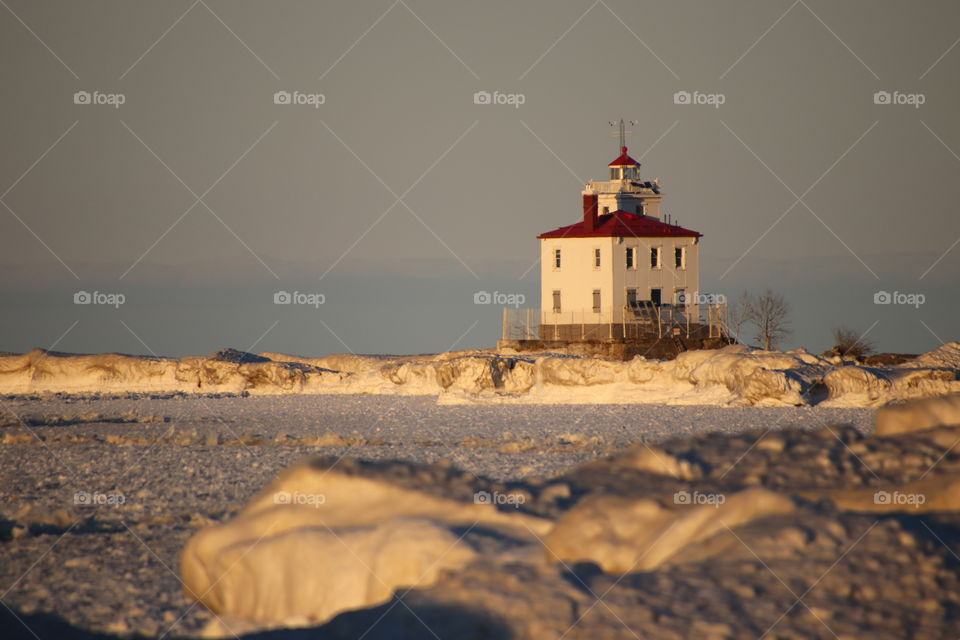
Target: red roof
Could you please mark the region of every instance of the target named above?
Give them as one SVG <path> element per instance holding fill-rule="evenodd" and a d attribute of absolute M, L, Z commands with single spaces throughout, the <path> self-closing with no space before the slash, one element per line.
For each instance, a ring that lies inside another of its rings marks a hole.
<path fill-rule="evenodd" d="M 623 146 L 621 149 L 621 155 L 609 164 L 608 167 L 633 166 L 639 166 L 639 163 L 630 157 L 627 153 L 627 147 Z"/>
<path fill-rule="evenodd" d="M 600 215 L 593 231 L 586 231 L 583 221 L 540 234 L 537 238 L 615 237 L 702 237 L 701 233 L 675 225 L 665 223 L 655 218 L 633 214 L 619 210 L 612 213 Z"/>

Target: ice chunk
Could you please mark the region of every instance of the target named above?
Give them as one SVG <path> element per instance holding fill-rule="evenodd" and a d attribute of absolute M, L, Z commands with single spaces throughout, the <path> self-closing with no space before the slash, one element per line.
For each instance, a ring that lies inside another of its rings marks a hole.
<path fill-rule="evenodd" d="M 682 491 L 674 498 L 677 504 L 669 509 L 653 499 L 624 497 L 608 494 L 593 494 L 583 499 L 559 519 L 555 527 L 544 540 L 548 557 L 568 564 L 587 561 L 597 563 L 604 571 L 618 574 L 652 570 L 668 563 L 682 562 L 685 549 L 719 532 L 766 516 L 789 513 L 795 508 L 791 499 L 764 489 L 754 488 L 727 496 L 723 494 L 701 494 Z"/>

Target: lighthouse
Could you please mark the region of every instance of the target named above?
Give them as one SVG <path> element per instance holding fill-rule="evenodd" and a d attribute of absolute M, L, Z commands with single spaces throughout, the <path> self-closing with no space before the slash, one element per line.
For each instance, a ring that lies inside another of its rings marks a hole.
<path fill-rule="evenodd" d="M 665 323 L 672 333 L 680 326 L 689 337 L 691 324 L 697 326 L 699 319 L 698 299 L 701 233 L 670 222 L 662 205 L 664 193 L 659 180 L 645 180 L 641 175 L 641 164 L 631 157 L 625 144 L 621 144 L 620 153 L 608 166 L 608 180 L 589 181 L 583 189 L 581 219 L 574 223 L 539 234 L 541 261 L 541 297 L 540 338 L 550 340 L 635 339 L 649 338 L 655 322 L 657 339 L 663 336 Z"/>

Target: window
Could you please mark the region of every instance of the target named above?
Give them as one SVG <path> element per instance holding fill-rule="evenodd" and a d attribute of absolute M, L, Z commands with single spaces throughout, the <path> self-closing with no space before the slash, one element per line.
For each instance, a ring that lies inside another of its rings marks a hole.
<path fill-rule="evenodd" d="M 593 310 L 595 313 L 599 313 L 601 309 L 601 290 L 593 290 Z"/>
<path fill-rule="evenodd" d="M 650 292 L 650 300 L 654 306 L 660 306 L 662 302 L 662 290 L 659 288 L 652 288 Z"/>
<path fill-rule="evenodd" d="M 686 256 L 686 252 L 685 247 L 675 247 L 675 267 L 678 269 L 683 269 L 686 267 L 685 260 Z"/>
<path fill-rule="evenodd" d="M 609 212 L 609 208 L 610 207 L 607 206 L 603 207 L 602 212 L 604 214 L 608 214 Z"/>
<path fill-rule="evenodd" d="M 598 270 L 601 266 L 601 248 L 594 248 L 594 268 Z"/>
<path fill-rule="evenodd" d="M 637 249 L 634 247 L 626 247 L 626 269 L 636 269 L 636 253 Z"/>
<path fill-rule="evenodd" d="M 554 249 L 554 268 L 559 269 L 561 268 L 561 249 Z"/>
<path fill-rule="evenodd" d="M 651 247 L 650 261 L 651 267 L 653 269 L 658 269 L 662 268 L 661 255 L 661 247 Z"/>
<path fill-rule="evenodd" d="M 640 204 L 635 206 L 635 213 L 638 215 L 644 215 L 645 213 L 645 208 L 643 204 Z"/>
<path fill-rule="evenodd" d="M 553 310 L 556 314 L 561 312 L 561 290 L 555 290 L 552 292 L 553 306 Z"/>
<path fill-rule="evenodd" d="M 633 309 L 637 307 L 637 290 L 634 288 L 628 288 L 626 291 L 626 301 L 627 307 Z"/>
<path fill-rule="evenodd" d="M 611 181 L 618 180 L 620 179 L 619 170 L 619 168 L 612 167 L 610 170 L 610 177 Z"/>

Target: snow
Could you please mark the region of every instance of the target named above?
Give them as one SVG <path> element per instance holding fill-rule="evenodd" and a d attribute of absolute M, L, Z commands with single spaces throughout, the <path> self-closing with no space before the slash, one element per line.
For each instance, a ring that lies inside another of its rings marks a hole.
<path fill-rule="evenodd" d="M 960 426 L 960 394 L 952 395 L 927 398 L 907 403 L 890 405 L 883 407 L 877 411 L 876 424 L 876 434 L 881 435 L 893 435 L 925 430 L 943 426 Z"/>
<path fill-rule="evenodd" d="M 803 351 L 765 351 L 736 344 L 719 350 L 686 351 L 670 362 L 638 357 L 628 362 L 555 354 L 514 355 L 480 351 L 466 351 L 427 356 L 360 356 L 344 353 L 313 359 L 272 353 L 255 356 L 227 350 L 206 357 L 156 358 L 116 354 L 72 355 L 33 350 L 27 354 L 0 356 L 0 393 L 15 394 L 46 392 L 91 393 L 247 393 L 255 395 L 307 394 L 361 394 L 435 397 L 440 404 L 653 404 L 739 406 L 795 406 L 821 404 L 838 407 L 876 407 L 888 402 L 960 391 L 960 344 L 948 343 L 907 363 L 886 367 L 870 367 L 818 357 Z"/>
<path fill-rule="evenodd" d="M 594 562 L 605 571 L 616 575 L 641 571 L 652 571 L 672 561 L 688 560 L 682 553 L 692 546 L 699 561 L 708 556 L 697 545 L 717 533 L 765 517 L 790 513 L 794 510 L 793 500 L 758 487 L 729 495 L 711 493 L 703 504 L 691 504 L 700 494 L 680 493 L 672 507 L 665 506 L 656 500 L 647 498 L 633 498 L 601 493 L 590 494 L 562 516 L 544 540 L 543 546 L 549 560 L 564 562 L 569 565 L 580 562 Z"/>
<path fill-rule="evenodd" d="M 960 510 L 960 474 L 954 472 L 922 477 L 914 481 L 898 485 L 894 487 L 876 488 L 846 488 L 823 492 L 811 493 L 809 497 L 820 498 L 826 497 L 839 508 L 852 511 L 875 513 L 894 513 L 906 511 L 915 514 L 953 512 Z M 951 433 L 955 445 L 959 435 L 955 428 Z"/>
<path fill-rule="evenodd" d="M 825 619 L 838 637 L 905 637 L 911 628 L 931 637 L 956 622 L 957 575 L 941 537 L 953 529 L 960 506 L 960 456 L 949 454 L 960 427 L 866 436 L 852 428 L 833 425 L 817 431 L 795 429 L 734 437 L 716 434 L 634 446 L 548 480 L 530 480 L 509 490 L 525 499 L 516 507 L 475 503 L 469 493 L 496 489 L 483 478 L 436 466 L 311 459 L 282 472 L 233 518 L 201 528 L 186 544 L 180 565 L 188 592 L 217 615 L 203 635 L 221 637 L 284 627 L 318 626 L 317 636 L 356 637 L 381 624 L 380 637 L 424 637 L 423 628 L 391 613 L 399 602 L 423 625 L 444 637 L 469 637 L 470 629 L 496 621 L 507 630 L 496 637 L 598 637 L 615 628 L 615 637 L 731 637 L 751 637 L 765 630 L 792 637 L 821 637 Z M 913 400 L 897 410 L 906 425 L 913 415 L 950 420 L 959 406 L 955 398 Z M 820 583 L 821 587 L 804 595 L 812 615 L 783 616 L 797 605 L 796 595 L 782 585 Z M 323 496 L 322 500 L 295 500 L 295 496 Z"/>
<path fill-rule="evenodd" d="M 13 587 L 3 601 L 43 638 L 125 634 L 141 637 L 219 635 L 228 637 L 288 626 L 313 625 L 311 631 L 276 632 L 277 637 L 404 638 L 440 637 L 595 638 L 757 637 L 796 602 L 784 584 L 819 585 L 803 599 L 841 637 L 940 637 L 943 628 L 955 628 L 960 585 L 950 551 L 937 540 L 953 541 L 960 469 L 956 429 L 944 427 L 888 437 L 871 436 L 873 410 L 860 408 L 627 405 L 440 405 L 432 396 L 340 395 L 122 394 L 5 396 L 0 449 L 0 522 L 9 536 L 0 547 L 0 580 Z M 820 621 L 807 614 L 784 616 L 770 634 L 797 637 L 827 636 Z M 876 504 L 877 491 L 925 492 L 924 509 Z M 76 491 L 123 494 L 123 505 L 75 505 Z M 473 500 L 479 491 L 525 497 L 523 505 L 491 508 Z M 187 600 L 181 578 L 218 613 Z M 0 628 L 21 629 L 16 618 L 0 606 Z M 452 364 L 475 356 L 460 354 L 445 358 Z M 69 627 L 46 629 L 51 619 Z"/>
<path fill-rule="evenodd" d="M 210 554 L 200 555 L 188 545 L 181 563 L 184 582 L 189 592 L 212 611 L 255 622 L 281 626 L 304 626 L 324 622 L 339 613 L 386 602 L 396 589 L 432 585 L 440 571 L 460 568 L 475 556 L 471 548 L 446 527 L 427 519 L 392 519 L 379 524 L 334 530 L 304 507 L 298 508 L 313 518 L 297 518 L 296 507 L 287 507 L 271 513 L 268 530 L 250 530 L 246 521 L 238 520 L 214 532 L 206 531 L 205 543 L 231 537 L 241 528 L 250 535 L 213 548 Z"/>
<path fill-rule="evenodd" d="M 549 521 L 531 515 L 498 511 L 491 502 L 465 503 L 338 470 L 337 465 L 316 461 L 299 464 L 284 472 L 231 522 L 202 529 L 186 544 L 181 559 L 181 572 L 187 594 L 214 612 L 262 623 L 296 626 L 321 623 L 344 611 L 387 602 L 396 588 L 432 585 L 440 571 L 462 567 L 476 555 L 454 530 L 454 526 L 500 528 L 514 537 L 529 539 L 550 529 Z"/>

